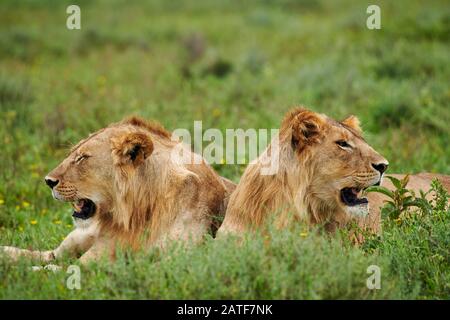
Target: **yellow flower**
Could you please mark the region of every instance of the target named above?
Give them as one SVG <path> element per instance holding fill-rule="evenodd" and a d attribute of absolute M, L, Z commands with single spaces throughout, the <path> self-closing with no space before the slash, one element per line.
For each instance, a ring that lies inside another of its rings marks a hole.
<path fill-rule="evenodd" d="M 223 157 L 220 162 L 222 164 L 226 164 L 226 161 Z"/>
<path fill-rule="evenodd" d="M 309 234 L 306 232 L 301 232 L 300 235 L 301 237 L 305 237 Z"/>
<path fill-rule="evenodd" d="M 18 205 L 17 204 L 15 208 L 17 212 L 19 209 L 20 211 L 20 206 Z"/>
<path fill-rule="evenodd" d="M 0 199 L 0 205 L 3 205 L 5 202 L 3 199 Z"/>
<path fill-rule="evenodd" d="M 18 227 L 19 232 L 23 232 L 24 230 L 25 229 L 21 226 Z"/>
<path fill-rule="evenodd" d="M 32 220 L 31 219 L 30 224 L 35 225 L 39 222 L 36 220 Z"/>
<path fill-rule="evenodd" d="M 55 219 L 54 224 L 60 224 L 63 222 L 60 220 L 56 220 Z"/>
<path fill-rule="evenodd" d="M 221 110 L 218 108 L 214 108 L 212 113 L 213 117 L 217 117 L 216 118 L 220 117 L 221 113 Z"/>
<path fill-rule="evenodd" d="M 22 204 L 23 207 L 26 208 L 30 206 L 30 203 L 26 201 L 23 201 Z"/>

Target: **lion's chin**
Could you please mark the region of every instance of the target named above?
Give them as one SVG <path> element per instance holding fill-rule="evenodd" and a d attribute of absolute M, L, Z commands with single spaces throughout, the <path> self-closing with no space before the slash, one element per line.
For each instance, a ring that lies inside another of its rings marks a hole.
<path fill-rule="evenodd" d="M 369 211 L 369 204 L 368 199 L 364 196 L 364 192 L 365 188 L 364 189 L 357 187 L 347 187 L 340 190 L 340 201 L 346 212 L 348 214 L 351 216 L 360 217 L 364 217 L 368 215 Z"/>
<path fill-rule="evenodd" d="M 369 203 L 362 203 L 364 204 L 360 204 L 352 206 L 345 206 L 345 210 L 348 215 L 355 217 L 366 217 L 369 213 Z"/>

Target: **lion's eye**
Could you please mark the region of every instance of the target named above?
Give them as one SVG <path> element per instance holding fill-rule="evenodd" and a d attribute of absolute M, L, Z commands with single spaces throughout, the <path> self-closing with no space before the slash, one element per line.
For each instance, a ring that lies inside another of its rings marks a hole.
<path fill-rule="evenodd" d="M 86 155 L 81 155 L 77 157 L 75 161 L 77 163 L 79 163 L 89 157 Z"/>
<path fill-rule="evenodd" d="M 351 145 L 349 144 L 344 140 L 339 140 L 335 142 L 337 143 L 336 144 L 341 147 L 344 148 L 351 148 Z"/>

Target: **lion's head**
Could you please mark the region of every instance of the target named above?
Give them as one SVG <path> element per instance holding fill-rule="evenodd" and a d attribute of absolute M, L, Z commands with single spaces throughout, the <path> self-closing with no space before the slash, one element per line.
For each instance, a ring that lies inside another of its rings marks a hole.
<path fill-rule="evenodd" d="M 164 138 L 170 138 L 170 134 L 157 124 L 149 124 L 137 118 L 132 118 L 117 124 L 114 124 L 95 133 L 80 142 L 72 148 L 67 158 L 45 177 L 45 182 L 52 190 L 52 195 L 56 200 L 71 202 L 74 208 L 73 215 L 76 219 L 86 220 L 97 214 L 104 214 L 113 212 L 119 205 L 117 180 L 118 175 L 134 175 L 139 174 L 139 170 L 143 170 L 144 160 L 152 155 L 154 147 L 152 135 L 160 136 Z"/>
<path fill-rule="evenodd" d="M 379 184 L 383 174 L 388 166 L 388 162 L 363 139 L 358 119 L 352 115 L 340 123 L 322 114 L 299 108 L 288 113 L 283 120 L 280 130 L 278 142 L 279 171 L 273 175 L 260 175 L 261 161 L 256 161 L 248 166 L 236 190 L 231 196 L 222 229 L 239 230 L 248 225 L 259 225 L 269 215 L 278 215 L 278 223 L 285 224 L 287 212 L 295 212 L 297 216 L 313 223 L 328 221 L 343 224 L 353 217 L 368 215 L 368 199 L 361 194 L 367 187 Z M 272 143 L 260 158 L 270 156 L 275 150 Z"/>
<path fill-rule="evenodd" d="M 184 145 L 158 124 L 133 117 L 109 126 L 91 135 L 74 146 L 66 159 L 45 178 L 47 185 L 51 188 L 54 198 L 63 201 L 72 202 L 74 209 L 73 214 L 79 227 L 90 225 L 94 220 L 102 234 L 106 232 L 109 236 L 124 243 L 139 246 L 142 239 L 148 244 L 164 241 L 164 238 L 192 238 L 199 241 L 205 232 L 216 229 L 213 218 L 224 214 L 227 199 L 234 185 L 224 182 L 204 160 L 194 164 L 185 164 L 177 158 L 175 150 L 183 149 L 189 154 L 195 155 L 188 146 Z M 141 239 L 144 232 L 148 235 Z"/>
<path fill-rule="evenodd" d="M 362 132 L 359 125 L 359 121 L 355 116 L 351 116 L 340 122 L 334 120 L 324 115 L 301 109 L 297 109 L 290 112 L 283 121 L 280 133 L 285 144 L 290 144 L 293 152 L 294 162 L 298 162 L 299 171 L 292 171 L 299 181 L 304 180 L 308 175 L 306 190 L 304 191 L 310 205 L 316 207 L 315 211 L 319 212 L 324 210 L 335 211 L 342 211 L 351 215 L 364 216 L 368 214 L 368 199 L 361 194 L 368 186 L 379 185 L 383 174 L 388 166 L 388 162 L 366 142 L 362 136 Z"/>

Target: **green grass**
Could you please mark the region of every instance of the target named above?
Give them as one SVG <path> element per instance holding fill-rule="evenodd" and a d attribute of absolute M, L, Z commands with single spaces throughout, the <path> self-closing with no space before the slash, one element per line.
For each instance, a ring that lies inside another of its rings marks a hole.
<path fill-rule="evenodd" d="M 0 243 L 28 248 L 53 249 L 72 228 L 68 205 L 53 200 L 42 178 L 65 157 L 68 147 L 91 132 L 132 113 L 155 119 L 170 129 L 183 128 L 193 129 L 193 120 L 203 120 L 203 128 L 277 128 L 284 113 L 292 106 L 302 104 L 338 119 L 354 113 L 361 119 L 367 140 L 390 161 L 390 172 L 410 172 L 429 171 L 450 174 L 449 126 L 450 120 L 449 60 L 450 8 L 446 1 L 376 1 L 382 9 L 382 30 L 372 32 L 365 27 L 366 7 L 374 1 L 225 1 L 180 1 L 176 4 L 161 0 L 138 3 L 123 1 L 78 1 L 82 14 L 82 31 L 68 31 L 65 26 L 67 1 L 3 1 L 0 5 L 0 125 Z M 82 290 L 69 291 L 64 284 L 68 274 L 31 273 L 26 262 L 15 264 L 0 259 L 0 298 L 26 298 L 429 298 L 450 299 L 448 210 L 434 210 L 430 216 L 416 215 L 402 223 L 386 219 L 382 240 L 370 240 L 363 248 L 350 246 L 337 239 L 314 235 L 314 230 L 302 238 L 303 228 L 273 234 L 273 241 L 266 246 L 261 238 L 250 239 L 239 246 L 233 243 L 208 240 L 204 245 L 185 252 L 179 248 L 166 256 L 156 252 L 118 260 L 114 266 L 104 263 L 82 271 Z M 366 269 L 371 263 L 382 267 L 382 290 L 366 290 Z M 237 182 L 245 166 L 216 164 L 215 170 Z M 66 267 L 74 261 L 66 260 L 60 263 Z"/>

